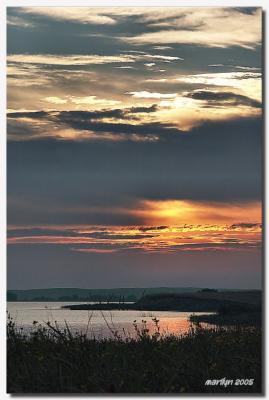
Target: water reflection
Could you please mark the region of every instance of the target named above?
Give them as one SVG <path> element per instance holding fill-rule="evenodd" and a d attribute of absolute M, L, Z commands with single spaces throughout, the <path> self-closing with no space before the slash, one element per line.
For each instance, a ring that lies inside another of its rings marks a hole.
<path fill-rule="evenodd" d="M 115 334 L 122 337 L 135 337 L 136 333 L 134 322 L 135 320 L 139 331 L 145 327 L 145 322 L 150 335 L 156 332 L 156 323 L 152 320 L 157 318 L 161 334 L 183 334 L 188 332 L 191 326 L 189 319 L 190 315 L 195 314 L 190 312 L 182 312 L 160 311 L 156 312 L 146 311 L 124 310 L 102 311 L 70 310 L 60 308 L 64 305 L 72 303 L 58 302 L 10 302 L 8 305 L 8 312 L 15 321 L 17 325 L 27 331 L 33 329 L 33 320 L 45 326 L 48 321 L 54 325 L 56 320 L 59 328 L 64 329 L 67 321 L 70 330 L 75 334 L 76 332 L 85 334 L 89 337 L 100 339 L 106 337 L 113 337 Z M 203 328 L 212 327 L 208 324 L 202 324 Z M 204 313 L 195 313 L 197 315 Z"/>

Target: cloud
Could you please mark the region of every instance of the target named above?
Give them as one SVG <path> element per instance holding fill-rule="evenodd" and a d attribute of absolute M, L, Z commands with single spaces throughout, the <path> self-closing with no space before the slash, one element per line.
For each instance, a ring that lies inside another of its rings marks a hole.
<path fill-rule="evenodd" d="M 133 96 L 134 97 L 138 98 L 157 99 L 168 99 L 175 98 L 177 95 L 177 93 L 162 93 L 143 91 L 137 91 L 139 92 L 133 91 L 135 92 L 128 92 L 125 94 L 129 94 Z"/>
<path fill-rule="evenodd" d="M 185 59 L 176 56 L 160 55 L 145 54 L 144 57 L 147 58 L 155 59 L 163 61 L 167 62 L 166 61 L 170 62 L 171 61 L 179 60 L 183 61 Z"/>
<path fill-rule="evenodd" d="M 135 62 L 135 56 L 130 56 L 125 54 L 112 56 L 108 55 L 67 55 L 45 54 L 12 54 L 7 56 L 7 62 L 10 63 L 35 64 L 49 65 L 68 66 L 77 66 L 97 64 L 126 63 L 131 63 Z"/>
<path fill-rule="evenodd" d="M 157 111 L 159 108 L 157 104 L 154 104 L 148 107 L 144 106 L 139 106 L 131 107 L 129 110 L 129 112 L 134 113 L 149 113 Z"/>
<path fill-rule="evenodd" d="M 222 67 L 225 65 L 223 64 L 210 64 L 207 66 L 212 67 Z"/>
<path fill-rule="evenodd" d="M 229 68 L 233 68 L 245 71 L 250 71 L 248 72 L 255 71 L 260 71 L 261 69 L 260 67 L 242 66 L 238 65 L 224 64 L 210 64 L 207 66 L 218 68 L 218 67 L 223 68 L 221 67 Z"/>
<path fill-rule="evenodd" d="M 26 142 L 22 140 L 20 131 L 8 144 L 7 153 L 8 193 L 8 220 L 10 224 L 82 224 L 143 225 L 150 226 L 167 225 L 163 222 L 144 222 L 148 213 L 137 214 L 139 201 L 182 200 L 235 203 L 256 202 L 261 199 L 261 167 L 262 123 L 260 118 L 242 118 L 231 121 L 207 122 L 200 126 L 192 129 L 187 133 L 171 127 L 158 124 L 144 124 L 140 126 L 121 124 L 89 123 L 87 117 L 80 113 L 67 113 L 60 113 L 47 129 L 48 133 L 61 123 L 75 130 L 79 136 L 82 128 L 89 129 L 85 135 L 95 131 L 96 139 L 83 141 L 61 140 L 39 136 Z M 102 135 L 109 130 L 112 136 L 122 135 L 122 141 L 102 140 Z M 143 138 L 146 136 L 156 138 L 155 141 L 133 141 L 133 135 Z M 247 221 L 241 217 L 238 221 L 231 220 L 230 224 L 244 222 L 257 222 L 257 218 Z M 30 135 L 39 134 L 38 125 Z M 20 119 L 10 118 L 10 121 L 16 122 Z M 209 218 L 215 217 L 211 210 Z M 162 210 L 156 209 L 155 216 Z M 42 112 L 41 121 L 46 118 Z M 29 134 L 29 128 L 23 134 Z"/>
<path fill-rule="evenodd" d="M 7 114 L 8 118 L 22 118 L 39 119 L 46 118 L 49 116 L 49 112 L 43 111 L 21 111 L 17 112 L 11 112 Z"/>
<path fill-rule="evenodd" d="M 124 252 L 128 251 L 150 252 L 164 252 L 168 253 L 181 251 L 214 249 L 219 251 L 223 248 L 230 250 L 234 248 L 258 248 L 261 243 L 260 228 L 255 231 L 245 226 L 243 234 L 241 229 L 235 233 L 233 229 L 227 225 L 206 225 L 202 224 L 188 226 L 185 224 L 180 226 L 158 226 L 152 227 L 130 226 L 75 226 L 71 227 L 63 226 L 45 226 L 12 228 L 8 228 L 8 245 L 28 244 L 29 245 L 46 245 L 46 244 L 62 246 L 63 245 L 68 246 L 70 251 L 93 252 Z M 192 235 L 188 234 L 192 231 Z"/>
<path fill-rule="evenodd" d="M 130 240 L 135 240 L 153 238 L 154 235 L 143 234 L 139 233 L 129 233 L 129 231 L 121 227 L 120 229 L 115 228 L 113 229 L 105 227 L 86 227 L 80 228 L 82 227 L 67 228 L 63 226 L 60 230 L 58 226 L 57 228 L 51 227 L 31 227 L 13 228 L 9 228 L 7 233 L 10 240 L 9 243 L 23 242 L 24 241 L 28 243 L 33 242 L 37 243 L 36 238 L 41 243 L 46 241 L 48 239 L 51 243 L 51 237 L 56 244 L 63 239 L 61 238 L 69 238 L 69 241 L 77 242 L 77 237 L 84 243 L 85 238 L 92 239 L 98 239 L 106 241 Z"/>
<path fill-rule="evenodd" d="M 156 20 L 151 23 L 151 27 L 158 28 L 161 30 L 142 33 L 136 36 L 126 36 L 122 38 L 125 42 L 139 44 L 183 44 L 196 45 L 208 47 L 219 47 L 224 48 L 233 46 L 237 46 L 252 49 L 261 44 L 261 9 L 257 8 L 251 13 L 241 13 L 238 9 L 230 8 L 216 8 L 205 7 L 203 8 L 180 8 L 177 15 L 172 18 L 158 22 Z"/>
<path fill-rule="evenodd" d="M 227 240 L 222 243 L 203 242 L 199 243 L 191 243 L 179 245 L 175 245 L 170 248 L 171 251 L 194 251 L 215 250 L 222 250 L 241 249 L 252 248 L 256 249 L 261 247 L 261 242 L 245 242 L 231 241 Z"/>
<path fill-rule="evenodd" d="M 165 62 L 169 62 L 177 60 L 183 60 L 182 58 L 175 56 L 170 56 L 150 54 L 145 53 L 141 54 L 135 54 L 132 53 L 128 54 L 103 55 L 93 54 L 88 55 L 78 54 L 59 55 L 55 54 L 9 54 L 7 57 L 7 61 L 9 64 L 14 63 L 20 63 L 26 65 L 28 64 L 50 66 L 76 66 L 97 65 L 119 63 L 133 63 L 137 61 L 141 61 L 149 59 L 152 60 L 157 60 Z"/>
<path fill-rule="evenodd" d="M 130 141 L 142 140 L 176 142 L 180 143 L 185 136 L 186 131 L 181 130 L 170 123 L 152 122 L 144 122 L 140 119 L 140 115 L 154 113 L 160 109 L 157 105 L 152 105 L 148 107 L 135 107 L 119 109 L 87 111 L 58 111 L 14 112 L 8 113 L 8 136 L 16 135 L 16 127 L 20 128 L 16 136 L 12 139 L 19 140 L 24 140 L 24 136 L 20 137 L 22 129 L 26 135 L 29 126 L 29 135 L 35 134 L 35 136 L 40 138 L 49 136 L 62 139 L 85 140 L 114 140 L 119 141 L 132 140 Z M 202 132 L 206 137 L 210 137 L 214 130 L 221 130 L 224 134 L 223 139 L 225 139 L 225 127 L 231 126 L 233 130 L 237 126 L 241 130 L 240 125 L 245 126 L 248 120 L 251 127 L 259 124 L 260 118 L 251 118 L 233 119 L 229 121 L 204 122 L 188 130 L 188 136 L 190 141 L 196 138 L 196 132 Z M 74 136 L 68 136 L 68 129 L 73 129 Z M 127 119 L 128 123 L 122 122 L 121 119 Z M 254 131 L 257 132 L 256 126 Z M 64 136 L 67 129 L 66 137 Z"/>
<path fill-rule="evenodd" d="M 196 83 L 213 84 L 223 86 L 229 86 L 228 80 L 235 80 L 256 79 L 260 79 L 261 77 L 261 73 L 253 72 L 219 72 L 217 73 L 192 74 L 183 76 L 177 78 L 177 80 L 182 81 L 180 80 L 185 81 L 191 83 Z"/>
<path fill-rule="evenodd" d="M 101 253 L 99 254 L 114 253 L 118 251 L 115 249 L 106 249 L 88 248 L 76 248 L 74 247 L 69 249 L 72 251 L 83 253 Z"/>
<path fill-rule="evenodd" d="M 25 18 L 22 17 L 24 16 L 9 15 L 7 12 L 7 26 L 12 26 L 26 28 L 31 28 L 35 27 L 35 25 L 34 23 L 29 21 L 29 19 Z"/>
<path fill-rule="evenodd" d="M 153 83 L 157 83 L 166 82 L 167 80 L 167 78 L 161 78 L 157 79 L 146 79 L 145 82 Z"/>
<path fill-rule="evenodd" d="M 50 96 L 52 97 L 48 97 L 44 98 L 44 101 L 54 104 L 66 104 L 68 100 L 66 99 L 62 99 L 56 96 Z"/>
<path fill-rule="evenodd" d="M 117 66 L 114 68 L 121 69 L 136 69 L 132 66 Z"/>
<path fill-rule="evenodd" d="M 217 92 L 206 90 L 197 90 L 186 94 L 186 96 L 195 100 L 199 100 L 204 101 L 210 106 L 215 107 L 220 105 L 223 106 L 228 106 L 226 105 L 233 106 L 242 105 L 244 106 L 257 108 L 261 108 L 262 106 L 261 102 L 250 98 L 246 96 L 231 92 L 223 92 L 221 91 Z"/>
<path fill-rule="evenodd" d="M 111 16 L 107 15 L 110 13 L 105 10 L 100 9 L 93 7 L 24 7 L 19 9 L 25 16 L 30 15 L 38 15 L 50 18 L 50 19 L 58 21 L 67 21 L 85 24 L 112 25 L 117 21 Z"/>
<path fill-rule="evenodd" d="M 232 224 L 230 227 L 230 229 L 261 229 L 262 227 L 263 226 L 259 223 L 251 223 L 241 222 L 243 223 Z"/>
<path fill-rule="evenodd" d="M 184 75 L 175 78 L 176 81 L 192 85 L 200 85 L 224 88 L 229 89 L 234 88 L 232 89 L 240 90 L 241 94 L 245 95 L 251 98 L 255 98 L 257 101 L 261 101 L 262 96 L 261 93 L 262 86 L 261 81 L 262 76 L 261 73 L 255 72 L 224 72 L 210 73 L 196 74 Z"/>
<path fill-rule="evenodd" d="M 168 228 L 168 226 L 164 225 L 160 226 L 151 226 L 139 227 L 139 230 L 143 232 L 145 232 L 155 230 L 164 230 Z"/>
<path fill-rule="evenodd" d="M 251 71 L 258 71 L 262 68 L 258 67 L 242 66 L 237 66 L 239 65 L 235 66 L 234 67 L 234 68 L 242 70 Z"/>
<path fill-rule="evenodd" d="M 133 114 L 155 113 L 159 108 L 157 104 L 154 104 L 150 106 L 134 106 L 129 108 L 127 107 L 119 109 L 107 109 L 88 111 L 29 111 L 9 112 L 7 115 L 8 118 L 13 119 L 28 119 L 32 120 L 47 119 L 52 121 L 65 122 L 75 122 L 74 123 L 81 121 L 83 126 L 83 121 L 90 123 L 91 119 L 92 120 L 107 118 L 114 118 L 125 119 L 134 118 Z M 103 101 L 107 101 L 104 98 Z"/>
<path fill-rule="evenodd" d="M 88 7 L 23 7 L 17 9 L 17 15 L 10 12 L 9 19 L 13 19 L 13 23 L 17 24 L 13 17 L 21 18 L 17 21 L 20 27 L 21 19 L 29 22 L 42 19 L 43 24 L 47 24 L 51 21 L 81 24 L 100 26 L 104 28 L 109 27 L 116 37 L 118 31 L 118 27 L 134 25 L 140 28 L 137 33 L 126 29 L 120 39 L 137 44 L 146 43 L 155 44 L 155 49 L 168 51 L 172 43 L 184 43 L 212 47 L 240 46 L 251 49 L 261 42 L 261 8 L 248 8 L 249 12 L 242 12 L 243 8 L 202 7 L 170 7 L 166 8 L 160 7 L 153 8 L 141 7 L 108 7 L 104 8 Z"/>
<path fill-rule="evenodd" d="M 170 46 L 154 46 L 153 48 L 157 50 L 165 50 L 174 49 Z"/>
<path fill-rule="evenodd" d="M 106 141 L 155 141 L 167 134 L 175 135 L 179 133 L 178 129 L 167 124 L 154 122 L 136 124 L 138 114 L 143 114 L 155 112 L 156 107 L 133 107 L 125 111 L 119 109 L 88 112 L 84 111 L 38 112 L 8 113 L 8 135 L 11 140 L 22 140 L 34 138 L 44 138 L 49 136 L 61 140 Z M 125 123 L 115 121 L 111 122 L 103 121 L 104 118 L 123 119 L 130 121 Z M 133 125 L 129 122 L 133 119 Z"/>
<path fill-rule="evenodd" d="M 116 109 L 107 109 L 88 111 L 32 111 L 12 112 L 8 113 L 8 137 L 13 140 L 31 140 L 37 138 L 53 137 L 62 140 L 109 141 L 123 141 L 127 140 L 136 141 L 153 141 L 158 140 L 159 135 L 163 135 L 166 133 L 177 133 L 177 129 L 166 124 L 154 123 L 145 123 L 141 120 L 145 115 L 149 115 L 158 111 L 159 107 L 155 104 L 148 106 L 136 106 L 128 108 Z M 128 123 L 121 122 L 128 119 Z"/>
<path fill-rule="evenodd" d="M 107 107 L 116 105 L 122 102 L 115 100 L 101 99 L 96 96 L 91 95 L 93 96 L 89 96 L 79 97 L 73 96 L 69 97 L 69 100 L 73 103 L 77 104 L 78 105 L 82 104 L 93 105 L 100 105 L 103 107 Z"/>

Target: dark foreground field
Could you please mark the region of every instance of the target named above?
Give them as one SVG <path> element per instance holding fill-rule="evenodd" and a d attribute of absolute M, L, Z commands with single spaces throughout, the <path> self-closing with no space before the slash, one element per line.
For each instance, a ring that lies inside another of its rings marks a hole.
<path fill-rule="evenodd" d="M 137 329 L 137 339 L 120 338 L 108 339 L 101 341 L 90 340 L 81 335 L 73 336 L 69 330 L 61 331 L 55 325 L 45 328 L 37 327 L 30 336 L 23 335 L 10 319 L 8 324 L 7 341 L 7 389 L 9 393 L 183 393 L 214 393 L 218 392 L 249 393 L 261 393 L 261 329 L 257 327 L 220 328 L 212 330 L 204 330 L 197 325 L 185 336 L 161 336 L 158 331 L 158 322 L 156 319 L 156 333 L 150 337 L 145 326 L 142 330 Z M 226 386 L 217 381 L 222 379 L 234 380 Z M 215 381 L 215 385 L 204 385 L 208 379 Z"/>

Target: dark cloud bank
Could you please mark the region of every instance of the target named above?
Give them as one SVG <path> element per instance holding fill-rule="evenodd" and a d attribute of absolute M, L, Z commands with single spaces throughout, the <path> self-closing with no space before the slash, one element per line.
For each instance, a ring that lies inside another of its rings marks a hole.
<path fill-rule="evenodd" d="M 135 134 L 160 136 L 157 142 L 135 142 L 126 140 L 117 142 L 91 141 L 82 142 L 66 141 L 58 141 L 54 139 L 42 139 L 27 141 L 9 141 L 8 146 L 8 222 L 13 224 L 22 223 L 70 223 L 131 224 L 143 222 L 117 212 L 118 208 L 134 206 L 137 201 L 145 199 L 180 199 L 233 202 L 259 200 L 261 196 L 261 169 L 262 121 L 257 118 L 242 118 L 237 120 L 222 122 L 207 122 L 187 133 L 159 124 L 146 124 L 131 128 L 124 124 L 106 124 L 112 133 L 126 132 L 127 138 L 134 130 Z M 72 113 L 65 112 L 62 118 L 73 126 L 80 128 L 84 121 L 72 117 Z M 90 129 L 102 130 L 104 124 L 96 122 Z M 99 210 L 90 211 L 92 206 L 107 207 L 106 213 Z M 114 212 L 108 212 L 115 207 Z"/>

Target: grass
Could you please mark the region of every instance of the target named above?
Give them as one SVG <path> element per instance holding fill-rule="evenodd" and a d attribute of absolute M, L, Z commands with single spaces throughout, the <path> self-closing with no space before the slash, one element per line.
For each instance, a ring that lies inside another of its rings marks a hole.
<path fill-rule="evenodd" d="M 114 335 L 113 339 L 93 340 L 82 334 L 72 334 L 67 324 L 65 329 L 60 329 L 56 324 L 43 327 L 36 323 L 32 332 L 27 334 L 16 326 L 13 320 L 9 318 L 7 328 L 7 389 L 9 393 L 166 393 L 215 393 L 219 392 L 248 393 L 261 393 L 261 329 L 257 327 L 216 328 L 211 330 L 202 329 L 199 324 L 195 324 L 185 336 L 160 335 L 159 322 L 156 318 L 153 319 L 156 329 L 154 335 L 149 335 L 146 320 L 140 329 L 135 321 L 136 338 L 121 337 L 111 328 Z M 253 386 L 205 386 L 206 379 L 254 379 Z"/>

